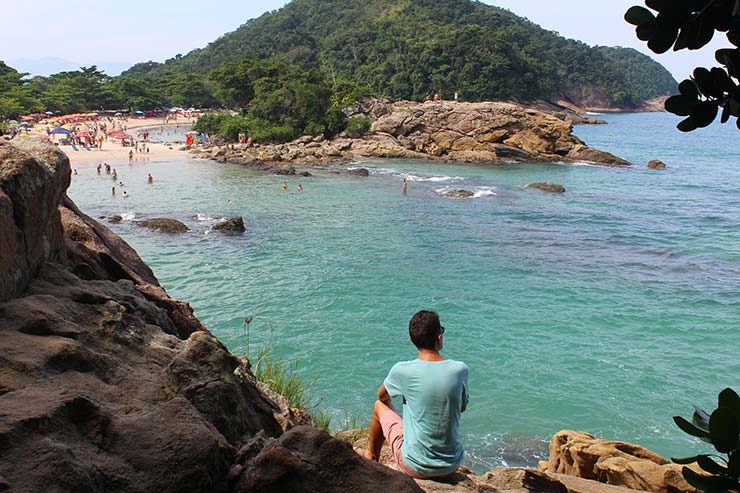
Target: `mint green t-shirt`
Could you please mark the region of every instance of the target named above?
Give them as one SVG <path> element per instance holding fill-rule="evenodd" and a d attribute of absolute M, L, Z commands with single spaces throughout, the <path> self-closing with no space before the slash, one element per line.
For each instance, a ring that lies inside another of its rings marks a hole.
<path fill-rule="evenodd" d="M 402 448 L 402 454 L 405 465 L 423 476 L 441 476 L 453 472 L 462 462 L 464 452 L 459 437 L 459 421 L 462 407 L 468 406 L 468 366 L 461 362 L 452 360 L 433 362 L 417 360 L 400 362 L 393 366 L 383 383 L 391 397 L 403 396 L 403 419 L 404 441 Z"/>

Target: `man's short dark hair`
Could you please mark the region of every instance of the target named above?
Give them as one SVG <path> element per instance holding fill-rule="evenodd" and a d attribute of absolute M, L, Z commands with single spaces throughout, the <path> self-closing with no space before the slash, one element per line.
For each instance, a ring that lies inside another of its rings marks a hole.
<path fill-rule="evenodd" d="M 418 349 L 425 349 L 432 350 L 436 349 L 436 342 L 438 337 L 443 331 L 438 314 L 433 311 L 422 310 L 416 313 L 411 319 L 409 323 L 409 335 L 412 342 Z"/>

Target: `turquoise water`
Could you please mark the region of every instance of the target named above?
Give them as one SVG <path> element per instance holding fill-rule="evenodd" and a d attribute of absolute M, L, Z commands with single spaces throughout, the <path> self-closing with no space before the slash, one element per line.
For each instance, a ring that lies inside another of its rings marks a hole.
<path fill-rule="evenodd" d="M 610 125 L 576 128 L 586 142 L 636 162 L 632 169 L 561 165 L 464 166 L 405 161 L 371 161 L 360 164 L 373 170 L 370 178 L 354 178 L 319 170 L 311 178 L 288 178 L 290 192 L 280 190 L 284 178 L 258 174 L 242 167 L 188 159 L 115 164 L 131 198 L 110 197 L 111 179 L 97 176 L 93 166 L 78 165 L 70 196 L 93 216 L 125 213 L 127 218 L 165 215 L 186 221 L 192 232 L 172 237 L 138 228 L 129 221 L 112 227 L 140 252 L 172 296 L 192 302 L 198 316 L 235 352 L 253 354 L 267 344 L 279 358 L 300 361 L 300 372 L 308 379 L 316 378 L 314 391 L 340 428 L 347 417 L 366 421 L 377 388 L 394 362 L 415 357 L 406 332 L 408 318 L 421 307 L 438 310 L 447 329 L 445 353 L 470 365 L 471 403 L 461 422 L 469 463 L 479 469 L 489 466 L 531 464 L 546 454 L 546 441 L 560 429 L 577 429 L 608 438 L 640 443 L 666 455 L 689 455 L 697 446 L 671 423 L 672 414 L 689 415 L 694 402 L 711 408 L 719 389 L 738 385 L 740 332 L 740 134 L 729 125 L 685 136 L 675 131 L 675 118 L 667 114 L 607 115 Z M 246 235 L 228 238 L 208 231 L 217 218 L 242 214 L 249 226 Z M 568 193 L 558 196 L 523 188 L 534 180 L 564 183 Z M 445 187 L 469 189 L 478 195 L 472 200 L 450 200 L 439 195 Z M 644 163 L 657 157 L 670 165 L 667 171 L 647 170 Z M 240 327 L 246 315 L 253 316 L 249 349 Z M 408 196 L 401 195 L 401 176 L 411 177 Z M 153 173 L 155 185 L 146 185 L 146 173 Z"/>

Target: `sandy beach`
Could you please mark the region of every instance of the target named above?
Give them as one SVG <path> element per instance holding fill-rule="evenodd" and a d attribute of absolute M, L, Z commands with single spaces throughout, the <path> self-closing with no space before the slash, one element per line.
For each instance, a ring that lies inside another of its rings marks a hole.
<path fill-rule="evenodd" d="M 133 148 L 129 146 L 124 148 L 119 141 L 111 139 L 103 142 L 102 149 L 92 148 L 88 149 L 78 146 L 74 148 L 70 145 L 59 145 L 60 149 L 69 157 L 72 167 L 78 164 L 94 164 L 106 162 L 115 162 L 128 161 L 129 153 Z M 141 119 L 131 119 L 126 122 L 126 132 L 137 137 L 137 131 L 146 128 L 151 128 L 154 137 L 156 133 L 155 129 L 162 127 L 173 127 L 192 124 L 192 120 L 187 118 L 179 118 L 164 124 L 162 118 L 145 118 Z M 149 149 L 148 153 L 135 153 L 133 158 L 137 161 L 148 158 L 148 159 L 188 155 L 186 151 L 181 151 L 182 143 L 155 143 L 151 142 L 146 144 Z M 30 133 L 18 135 L 15 139 L 34 139 L 41 135 L 45 135 L 45 125 L 37 124 L 30 129 Z M 94 122 L 82 122 L 90 125 Z"/>

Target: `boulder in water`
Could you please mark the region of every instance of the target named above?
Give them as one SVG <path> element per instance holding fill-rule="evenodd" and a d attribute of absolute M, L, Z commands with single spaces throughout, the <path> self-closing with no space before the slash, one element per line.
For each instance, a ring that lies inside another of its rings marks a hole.
<path fill-rule="evenodd" d="M 464 199 L 473 198 L 475 195 L 475 193 L 471 191 L 462 189 L 457 189 L 459 190 L 454 190 L 442 192 L 442 195 L 449 198 L 458 199 Z"/>
<path fill-rule="evenodd" d="M 233 234 L 242 233 L 246 231 L 245 225 L 242 217 L 234 217 L 216 225 L 212 227 L 214 231 L 219 231 L 223 233 Z"/>
<path fill-rule="evenodd" d="M 154 218 L 152 219 L 144 220 L 135 222 L 137 225 L 148 228 L 171 234 L 178 233 L 183 233 L 189 231 L 189 228 L 183 223 L 177 220 L 168 218 Z"/>
<path fill-rule="evenodd" d="M 367 177 L 370 175 L 369 170 L 368 170 L 364 168 L 353 168 L 355 169 L 351 169 L 347 170 L 350 175 L 363 177 Z"/>
<path fill-rule="evenodd" d="M 114 215 L 109 218 L 109 222 L 114 223 L 114 224 L 121 223 L 123 219 L 121 215 Z"/>
<path fill-rule="evenodd" d="M 546 192 L 553 193 L 563 193 L 567 190 L 563 186 L 559 184 L 555 184 L 544 182 L 539 182 L 537 183 L 532 183 L 527 185 L 527 188 L 538 189 Z"/>
<path fill-rule="evenodd" d="M 651 169 L 657 169 L 662 170 L 667 168 L 666 164 L 659 160 L 652 160 L 648 162 L 647 167 Z"/>

